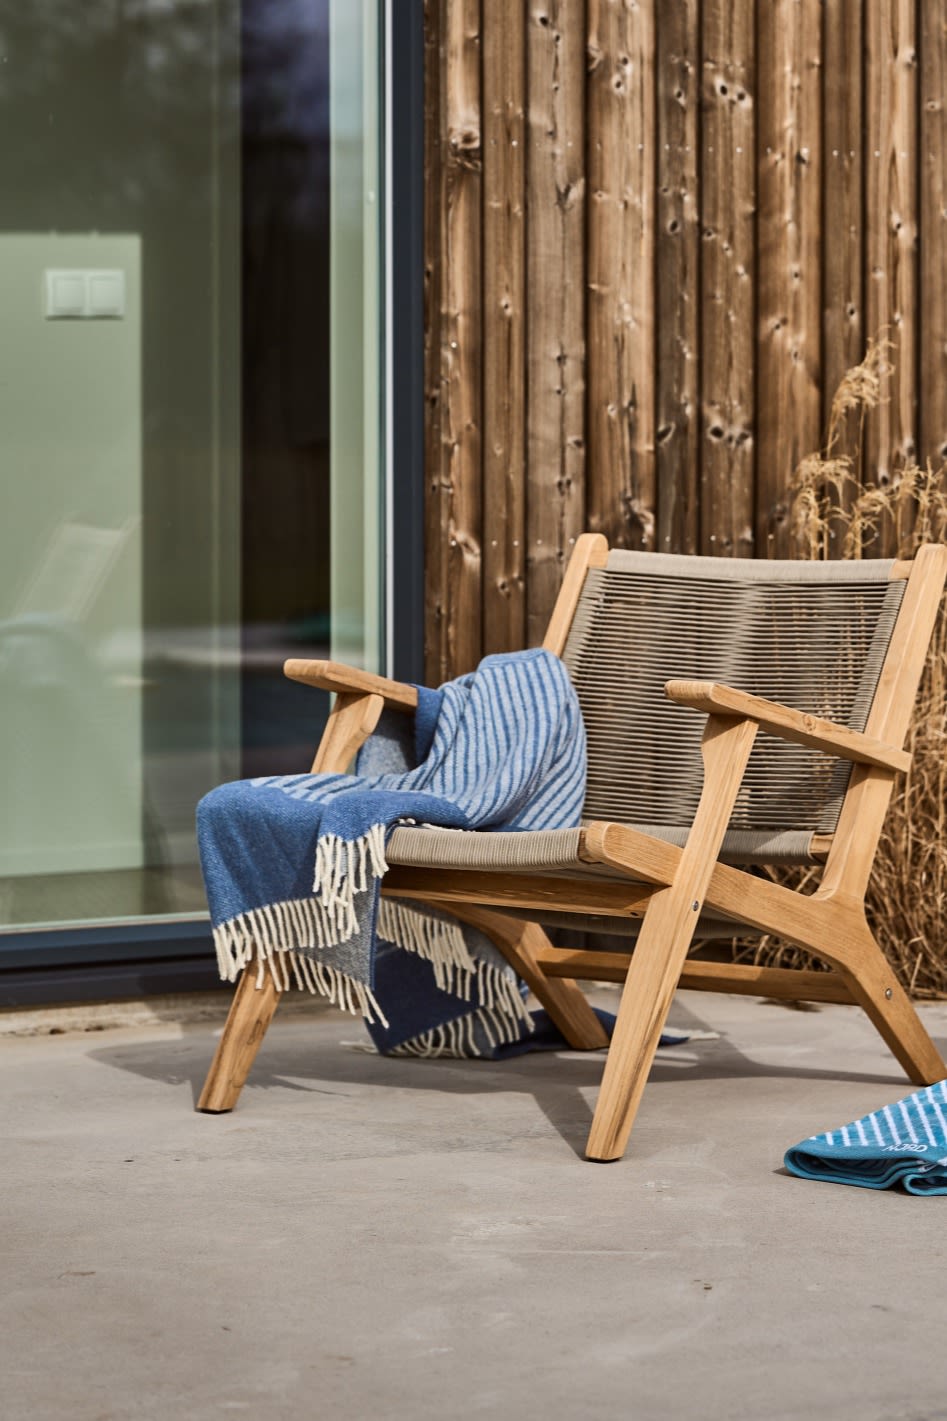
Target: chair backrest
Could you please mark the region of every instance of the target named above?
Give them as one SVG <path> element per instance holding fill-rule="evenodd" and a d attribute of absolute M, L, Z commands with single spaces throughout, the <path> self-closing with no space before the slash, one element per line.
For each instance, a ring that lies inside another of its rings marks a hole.
<path fill-rule="evenodd" d="M 605 566 L 588 571 L 563 654 L 579 696 L 588 737 L 589 767 L 584 817 L 630 823 L 682 843 L 697 807 L 702 783 L 701 739 L 705 716 L 670 703 L 663 690 L 667 680 L 715 680 L 859 730 L 864 729 L 904 591 L 904 580 L 892 577 L 891 561 L 817 562 L 703 558 L 611 550 Z M 760 734 L 753 752 L 728 836 L 729 856 L 746 861 L 795 861 L 808 859 L 811 835 L 834 832 L 851 771 L 849 763 Z"/>

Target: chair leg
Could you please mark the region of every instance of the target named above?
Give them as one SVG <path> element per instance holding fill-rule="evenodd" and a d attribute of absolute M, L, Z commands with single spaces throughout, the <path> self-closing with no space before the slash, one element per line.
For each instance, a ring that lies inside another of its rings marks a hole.
<path fill-rule="evenodd" d="M 617 1160 L 623 1155 L 693 936 L 695 913 L 679 922 L 675 930 L 666 931 L 665 914 L 654 914 L 671 890 L 656 896 L 646 914 L 623 989 L 586 1150 L 586 1158 L 600 1162 Z"/>
<path fill-rule="evenodd" d="M 257 967 L 252 964 L 242 974 L 237 986 L 225 1026 L 196 1108 L 204 1113 L 226 1113 L 234 1108 L 282 994 L 269 969 L 265 969 L 261 986 L 257 988 Z M 354 693 L 337 696 L 312 766 L 312 772 L 344 772 L 357 751 L 374 729 L 385 705 L 381 695 Z"/>
<path fill-rule="evenodd" d="M 276 1008 L 281 994 L 269 969 L 265 970 L 262 986 L 257 988 L 257 969 L 254 963 L 243 971 L 237 986 L 226 1023 L 197 1105 L 198 1110 L 205 1113 L 226 1113 L 234 1108 Z"/>
<path fill-rule="evenodd" d="M 455 916 L 484 932 L 525 982 L 572 1048 L 578 1050 L 594 1050 L 608 1047 L 609 1037 L 578 984 L 572 979 L 548 979 L 537 961 L 538 953 L 551 947 L 548 938 L 539 925 L 517 919 L 499 912 L 469 905 L 450 904 L 445 906 Z"/>
<path fill-rule="evenodd" d="M 647 908 L 624 987 L 585 1155 L 591 1160 L 610 1161 L 622 1157 L 659 1040 L 698 921 L 700 909 L 754 740 L 756 725 L 710 715 L 702 742 L 705 775 L 701 799 L 672 884 L 654 895 Z"/>
<path fill-rule="evenodd" d="M 947 1078 L 947 1067 L 903 988 L 866 923 L 860 940 L 846 951 L 844 959 L 834 958 L 855 999 L 869 1017 L 911 1081 L 918 1086 L 930 1085 Z"/>

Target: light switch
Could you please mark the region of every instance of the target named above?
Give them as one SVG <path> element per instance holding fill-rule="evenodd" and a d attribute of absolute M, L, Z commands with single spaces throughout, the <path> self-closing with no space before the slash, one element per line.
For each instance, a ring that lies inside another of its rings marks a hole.
<path fill-rule="evenodd" d="M 75 271 L 66 271 L 46 270 L 46 318 L 55 318 L 80 317 L 84 314 L 86 301 L 86 285 L 84 273 Z"/>
<path fill-rule="evenodd" d="M 125 272 L 120 269 L 79 269 L 67 270 L 47 269 L 45 273 L 45 291 L 46 297 L 45 314 L 47 319 L 121 319 L 125 314 Z"/>
<path fill-rule="evenodd" d="M 125 313 L 125 273 L 121 270 L 101 270 L 86 273 L 87 285 L 87 314 L 94 318 L 122 318 Z"/>

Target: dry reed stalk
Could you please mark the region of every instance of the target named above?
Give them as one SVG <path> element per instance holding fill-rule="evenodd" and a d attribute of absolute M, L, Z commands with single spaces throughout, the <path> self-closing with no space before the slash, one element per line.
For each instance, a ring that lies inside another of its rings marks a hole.
<path fill-rule="evenodd" d="M 867 912 L 878 940 L 906 988 L 917 997 L 947 996 L 947 616 L 942 605 L 927 661 L 906 746 L 913 756 L 911 771 L 898 785 L 886 820 L 867 897 Z M 883 529 L 899 557 L 909 558 L 923 542 L 947 542 L 947 464 L 937 469 L 906 463 L 887 487 L 856 480 L 866 420 L 884 397 L 884 380 L 890 372 L 887 340 L 870 341 L 864 362 L 846 373 L 833 400 L 825 446 L 802 460 L 795 474 L 793 516 L 795 535 L 800 557 L 828 559 L 839 542 L 843 557 L 860 558 Z M 770 965 L 819 967 L 805 953 L 765 937 L 751 947 L 735 944 L 737 958 Z M 774 878 L 804 889 L 822 872 L 814 868 L 792 874 L 774 871 Z M 845 436 L 853 432 L 854 444 L 845 452 Z"/>

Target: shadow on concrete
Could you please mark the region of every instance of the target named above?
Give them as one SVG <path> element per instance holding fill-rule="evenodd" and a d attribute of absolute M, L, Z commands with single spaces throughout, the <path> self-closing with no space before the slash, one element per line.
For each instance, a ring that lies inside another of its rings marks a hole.
<path fill-rule="evenodd" d="M 606 1053 L 536 1053 L 501 1061 L 386 1059 L 343 1044 L 359 1033 L 359 1023 L 334 1013 L 329 1017 L 318 1014 L 319 1032 L 309 1036 L 309 1024 L 298 1016 L 280 1021 L 269 1032 L 248 1080 L 254 1091 L 274 1089 L 312 1094 L 345 1094 L 345 1086 L 445 1092 L 461 1095 L 520 1092 L 530 1096 L 551 1126 L 578 1156 L 582 1158 L 593 1111 L 584 1093 L 598 1089 Z M 858 1072 L 759 1062 L 749 1058 L 727 1038 L 691 1042 L 659 1051 L 649 1081 L 785 1078 L 871 1084 L 891 1083 L 895 1094 L 909 1088 L 894 1059 L 889 1072 Z M 106 1046 L 89 1052 L 90 1058 L 110 1067 L 175 1086 L 189 1084 L 196 1104 L 217 1041 L 205 1023 L 182 1027 L 182 1038 Z M 673 1029 L 682 1033 L 706 1029 L 706 1023 L 680 1003 L 675 1003 Z M 831 1062 L 832 1042 L 827 1032 L 826 1061 Z"/>

